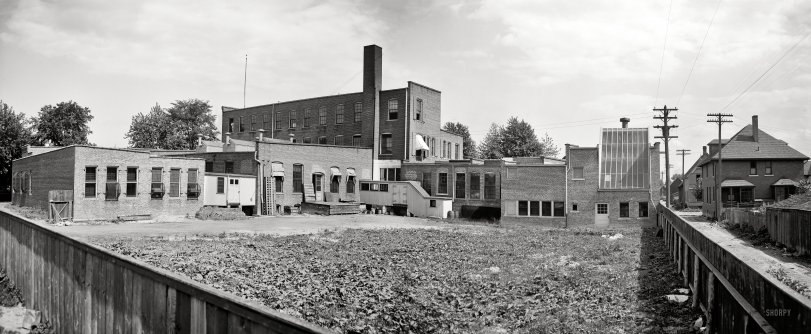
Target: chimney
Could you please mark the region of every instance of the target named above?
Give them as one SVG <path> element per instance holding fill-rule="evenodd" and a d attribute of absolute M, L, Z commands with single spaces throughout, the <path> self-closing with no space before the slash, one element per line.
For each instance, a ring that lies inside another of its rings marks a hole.
<path fill-rule="evenodd" d="M 363 68 L 363 112 L 362 133 L 367 134 L 373 134 L 370 136 L 363 135 L 363 146 L 373 148 L 373 156 L 377 157 L 379 153 L 380 121 L 380 91 L 382 88 L 382 49 L 376 45 L 368 45 L 364 47 Z"/>
<path fill-rule="evenodd" d="M 225 135 L 225 145 L 229 145 L 231 141 L 231 133 L 229 132 L 227 132 L 223 135 Z"/>
<path fill-rule="evenodd" d="M 707 152 L 707 146 L 702 146 L 702 150 L 703 150 L 702 156 L 709 154 Z"/>
<path fill-rule="evenodd" d="M 264 129 L 260 129 L 256 132 L 258 132 L 258 141 L 260 141 L 260 142 L 264 140 Z"/>
<path fill-rule="evenodd" d="M 759 132 L 758 115 L 753 115 L 752 118 L 752 133 L 754 142 L 758 142 L 759 141 L 759 137 L 758 132 Z"/>
<path fill-rule="evenodd" d="M 630 118 L 624 117 L 620 119 L 620 121 L 622 124 L 622 128 L 627 128 L 628 126 L 629 121 L 630 123 Z"/>
<path fill-rule="evenodd" d="M 202 140 L 203 134 L 198 133 L 197 135 L 196 135 L 198 139 L 197 144 L 198 147 L 202 146 Z"/>

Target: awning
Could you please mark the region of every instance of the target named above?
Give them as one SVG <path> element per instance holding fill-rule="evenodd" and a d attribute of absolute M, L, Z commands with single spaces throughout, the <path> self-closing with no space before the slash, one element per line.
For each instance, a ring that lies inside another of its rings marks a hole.
<path fill-rule="evenodd" d="M 754 187 L 754 184 L 751 183 L 745 180 L 726 180 L 721 183 L 721 187 Z"/>
<path fill-rule="evenodd" d="M 789 179 L 788 179 L 782 178 L 784 179 L 779 179 L 779 180 L 772 184 L 772 186 L 798 186 L 798 184 L 796 181 Z"/>
<path fill-rule="evenodd" d="M 337 167 L 331 167 L 330 169 L 333 177 L 336 176 L 342 176 L 342 174 L 339 168 Z"/>
<path fill-rule="evenodd" d="M 354 176 L 352 177 L 356 176 L 355 169 L 353 168 L 347 168 L 347 176 Z"/>
<path fill-rule="evenodd" d="M 273 162 L 272 165 L 272 176 L 275 177 L 284 177 L 284 167 L 282 163 L 280 162 Z"/>
<path fill-rule="evenodd" d="M 421 135 L 417 134 L 416 137 L 416 149 L 419 150 L 429 150 L 429 147 Z"/>

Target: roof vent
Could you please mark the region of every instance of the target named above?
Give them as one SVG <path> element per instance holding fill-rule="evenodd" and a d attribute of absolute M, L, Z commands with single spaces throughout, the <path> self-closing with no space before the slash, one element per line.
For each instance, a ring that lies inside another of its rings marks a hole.
<path fill-rule="evenodd" d="M 627 128 L 628 126 L 629 121 L 630 123 L 630 118 L 624 117 L 620 119 L 620 121 L 622 124 L 622 128 Z"/>

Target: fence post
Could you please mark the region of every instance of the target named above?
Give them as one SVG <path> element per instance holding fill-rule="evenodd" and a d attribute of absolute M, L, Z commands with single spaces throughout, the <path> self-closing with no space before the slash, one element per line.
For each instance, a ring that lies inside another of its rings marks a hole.
<path fill-rule="evenodd" d="M 693 269 L 693 285 L 692 294 L 693 298 L 692 303 L 692 307 L 695 308 L 699 306 L 699 280 L 700 274 L 699 267 L 700 261 L 697 253 L 694 251 L 693 260 L 694 258 Z"/>
<path fill-rule="evenodd" d="M 714 317 L 713 317 L 715 298 L 715 275 L 711 271 L 708 273 L 707 290 L 707 316 L 706 333 L 713 333 L 712 329 Z"/>

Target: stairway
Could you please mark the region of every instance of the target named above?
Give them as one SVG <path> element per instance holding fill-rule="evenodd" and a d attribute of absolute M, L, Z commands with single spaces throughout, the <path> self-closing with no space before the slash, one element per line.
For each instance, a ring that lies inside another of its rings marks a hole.
<path fill-rule="evenodd" d="M 313 184 L 309 183 L 305 183 L 304 185 L 303 183 L 304 191 L 304 201 L 307 202 L 314 202 L 316 201 L 316 197 L 314 189 Z"/>

